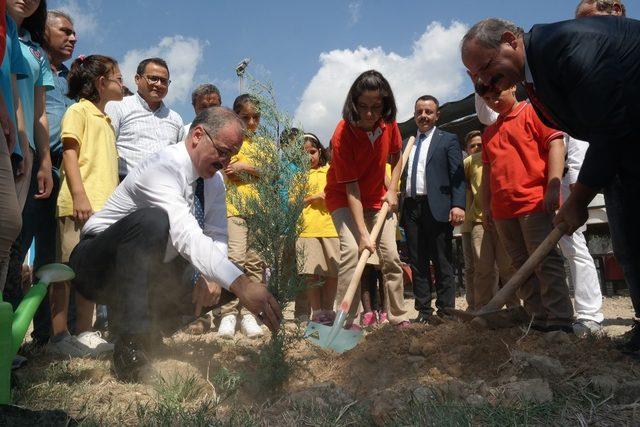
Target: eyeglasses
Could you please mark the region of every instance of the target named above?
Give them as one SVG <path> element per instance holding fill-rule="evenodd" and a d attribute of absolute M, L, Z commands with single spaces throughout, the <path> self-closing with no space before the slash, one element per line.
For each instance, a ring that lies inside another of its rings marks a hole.
<path fill-rule="evenodd" d="M 146 80 L 148 84 L 152 85 L 155 84 L 159 84 L 163 86 L 169 86 L 171 82 L 171 80 L 163 77 L 152 75 L 142 75 L 142 77 Z"/>
<path fill-rule="evenodd" d="M 108 78 L 105 80 L 115 82 L 119 84 L 121 86 L 123 86 L 123 80 L 120 76 L 119 78 Z"/>
<path fill-rule="evenodd" d="M 218 154 L 219 157 L 226 160 L 230 160 L 230 159 L 235 153 L 232 151 L 227 149 L 221 148 L 216 144 L 214 140 L 203 126 L 200 126 L 211 142 L 213 146 L 216 150 Z"/>

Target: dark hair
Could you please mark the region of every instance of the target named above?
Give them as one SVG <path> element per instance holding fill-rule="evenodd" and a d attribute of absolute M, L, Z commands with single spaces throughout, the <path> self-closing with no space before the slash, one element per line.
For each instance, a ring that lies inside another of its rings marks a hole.
<path fill-rule="evenodd" d="M 242 133 L 244 131 L 245 127 L 242 121 L 235 112 L 225 107 L 209 107 L 199 112 L 193 121 L 190 128 L 190 133 L 194 130 L 196 126 L 201 125 L 206 128 L 208 133 L 214 138 L 221 129 L 231 122 L 235 122 L 239 127 Z"/>
<path fill-rule="evenodd" d="M 475 138 L 476 137 L 480 137 L 482 136 L 482 132 L 478 130 L 473 130 L 469 132 L 468 132 L 465 137 L 464 139 L 465 143 L 465 148 L 467 147 L 471 139 Z"/>
<path fill-rule="evenodd" d="M 381 115 L 384 121 L 388 123 L 395 121 L 397 110 L 393 93 L 387 80 L 377 70 L 369 70 L 359 75 L 352 85 L 348 93 L 343 107 L 342 116 L 345 121 L 353 123 L 357 123 L 360 119 L 357 109 L 357 102 L 361 95 L 366 91 L 378 91 L 383 101 L 383 109 Z"/>
<path fill-rule="evenodd" d="M 112 73 L 117 63 L 113 58 L 101 55 L 92 55 L 85 57 L 80 55 L 72 64 L 68 76 L 68 97 L 77 101 L 82 97 L 92 102 L 99 102 L 100 100 L 98 91 L 95 85 L 95 81 L 100 77 L 107 76 Z"/>
<path fill-rule="evenodd" d="M 251 104 L 255 106 L 259 111 L 259 100 L 254 96 L 246 93 L 238 96 L 234 101 L 233 106 L 233 110 L 236 114 L 240 114 L 242 110 L 247 104 Z"/>
<path fill-rule="evenodd" d="M 324 147 L 319 140 L 319 138 L 314 134 L 308 132 L 304 134 L 304 142 L 310 142 L 319 152 L 319 157 L 318 166 L 325 166 L 328 162 L 326 151 Z"/>
<path fill-rule="evenodd" d="M 39 6 L 32 15 L 24 19 L 20 27 L 22 29 L 28 30 L 33 41 L 34 41 L 41 45 L 44 43 L 44 35 L 47 16 L 47 9 L 46 0 L 40 0 Z"/>
<path fill-rule="evenodd" d="M 131 96 L 135 94 L 128 88 L 129 87 L 123 85 L 123 96 Z"/>
<path fill-rule="evenodd" d="M 293 142 L 295 142 L 301 133 L 300 129 L 294 127 L 289 128 L 285 128 L 282 132 L 280 136 L 279 141 L 281 147 L 286 146 Z"/>
<path fill-rule="evenodd" d="M 148 64 L 151 63 L 162 67 L 166 69 L 168 74 L 170 74 L 168 66 L 166 62 L 161 58 L 155 57 L 151 57 L 153 58 L 148 58 L 141 61 L 138 65 L 136 72 L 136 74 L 141 76 L 143 75 Z"/>
<path fill-rule="evenodd" d="M 421 96 L 415 101 L 414 106 L 414 108 L 418 101 L 431 101 L 435 104 L 436 108 L 436 110 L 439 110 L 440 106 L 438 99 L 431 95 L 424 95 L 422 96 Z"/>
<path fill-rule="evenodd" d="M 221 95 L 219 89 L 215 85 L 211 84 L 200 84 L 192 93 L 192 104 L 195 108 L 196 100 L 201 96 L 213 94 L 219 95 L 218 96 L 221 101 Z"/>

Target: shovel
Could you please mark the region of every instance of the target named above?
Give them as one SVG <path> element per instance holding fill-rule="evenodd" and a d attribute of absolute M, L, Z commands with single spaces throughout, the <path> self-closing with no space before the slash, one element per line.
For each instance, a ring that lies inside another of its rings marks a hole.
<path fill-rule="evenodd" d="M 343 328 L 362 274 L 371 253 L 368 249 L 365 249 L 360 256 L 359 260 L 354 273 L 350 281 L 345 295 L 339 307 L 333 326 L 328 326 L 320 324 L 316 322 L 309 322 L 304 334 L 304 337 L 313 343 L 323 348 L 330 348 L 339 353 L 349 350 L 356 346 L 363 337 L 363 331 L 357 331 L 347 330 Z M 376 242 L 379 232 L 383 225 L 389 210 L 389 205 L 385 202 L 379 212 L 377 221 L 370 233 L 371 240 Z M 404 169 L 416 138 L 412 137 L 408 141 L 402 156 L 402 170 Z"/>
<path fill-rule="evenodd" d="M 7 302 L 0 302 L 0 404 L 8 404 L 10 399 L 10 378 L 12 361 L 20 346 L 36 311 L 47 293 L 47 288 L 50 283 L 66 281 L 73 279 L 75 275 L 72 269 L 63 264 L 49 264 L 40 268 L 35 274 L 39 278 L 39 282 L 31 287 L 14 313 L 11 304 Z"/>
<path fill-rule="evenodd" d="M 447 314 L 454 316 L 464 321 L 472 321 L 477 325 L 483 327 L 500 327 L 511 321 L 511 323 L 523 323 L 529 320 L 529 316 L 522 307 L 500 310 L 505 304 L 515 293 L 519 287 L 530 277 L 534 270 L 557 244 L 560 239 L 566 234 L 567 228 L 566 224 L 562 223 L 553 229 L 550 233 L 512 277 L 493 297 L 486 305 L 476 312 L 470 312 L 449 308 L 442 310 Z"/>

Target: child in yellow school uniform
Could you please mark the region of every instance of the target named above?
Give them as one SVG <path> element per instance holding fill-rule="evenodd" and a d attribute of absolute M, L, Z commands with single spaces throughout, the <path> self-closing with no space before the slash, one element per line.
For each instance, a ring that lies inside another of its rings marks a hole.
<path fill-rule="evenodd" d="M 60 262 L 68 262 L 71 253 L 79 241 L 82 227 L 92 214 L 102 209 L 105 203 L 118 184 L 118 157 L 115 141 L 115 136 L 109 117 L 104 113 L 106 102 L 122 100 L 123 94 L 122 76 L 116 61 L 100 54 L 86 57 L 81 56 L 73 62 L 68 76 L 69 98 L 80 100 L 68 108 L 61 122 L 61 134 L 63 149 L 63 158 L 61 174 L 61 187 L 57 202 L 58 234 L 57 256 Z M 52 322 L 52 337 L 48 347 L 50 352 L 65 356 L 75 356 L 98 355 L 113 350 L 113 345 L 101 338 L 99 332 L 92 332 L 94 303 L 76 293 L 76 336 L 71 336 L 67 328 L 69 297 L 69 285 L 64 282 L 51 285 L 50 299 Z"/>
<path fill-rule="evenodd" d="M 325 204 L 325 196 L 324 189 L 326 185 L 328 166 L 324 147 L 315 135 L 308 133 L 304 135 L 304 149 L 309 155 L 311 164 L 308 181 L 309 189 L 309 195 L 304 199 L 305 205 L 302 215 L 304 227 L 297 242 L 298 251 L 302 253 L 303 257 L 298 263 L 299 273 L 305 276 L 309 288 L 306 292 L 312 312 L 312 320 L 320 323 L 331 324 L 335 316 L 333 306 L 337 288 L 338 266 L 340 253 L 338 235 L 329 212 Z"/>

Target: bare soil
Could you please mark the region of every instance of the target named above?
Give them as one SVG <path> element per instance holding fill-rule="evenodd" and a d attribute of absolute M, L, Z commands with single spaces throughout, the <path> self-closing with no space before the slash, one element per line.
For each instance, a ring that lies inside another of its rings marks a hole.
<path fill-rule="evenodd" d="M 16 372 L 14 399 L 17 404 L 32 409 L 61 409 L 74 418 L 100 424 L 139 424 L 141 409 L 158 404 L 163 389 L 158 387 L 159 382 L 190 378 L 189 387 L 194 391 L 185 406 L 215 399 L 215 419 L 232 420 L 242 407 L 254 421 L 266 425 L 319 424 L 317 420 L 305 421 L 310 415 L 300 408 L 338 408 L 336 423 L 420 424 L 424 421 L 397 421 L 410 405 L 434 402 L 457 402 L 467 408 L 508 406 L 530 402 L 554 412 L 555 404 L 566 407 L 559 410 L 562 416 L 550 423 L 582 423 L 605 425 L 640 424 L 640 362 L 615 350 L 615 341 L 630 327 L 633 312 L 628 297 L 605 298 L 605 335 L 581 339 L 561 332 L 544 334 L 529 330 L 524 326 L 498 330 L 478 330 L 464 323 L 450 319 L 437 326 L 416 325 L 401 330 L 388 325 L 371 330 L 356 348 L 341 355 L 323 350 L 303 340 L 294 340 L 287 354 L 293 370 L 287 382 L 280 388 L 269 388 L 258 381 L 259 354 L 269 337 L 249 341 L 238 333 L 232 341 L 219 339 L 214 331 L 198 336 L 179 333 L 165 340 L 165 348 L 160 352 L 144 384 L 123 384 L 113 377 L 109 360 L 56 359 L 37 350 L 28 351 L 29 364 Z M 292 334 L 301 334 L 301 328 L 290 319 L 292 312 L 287 310 L 287 329 Z M 347 418 L 357 407 L 364 411 L 361 418 Z M 465 302 L 459 297 L 458 306 L 464 308 Z"/>

